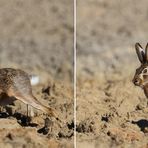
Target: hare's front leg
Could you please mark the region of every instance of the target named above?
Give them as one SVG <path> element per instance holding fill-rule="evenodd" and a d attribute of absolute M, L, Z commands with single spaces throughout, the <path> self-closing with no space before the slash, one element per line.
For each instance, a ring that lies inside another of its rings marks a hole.
<path fill-rule="evenodd" d="M 27 105 L 27 117 L 30 116 L 30 117 L 34 117 L 34 112 L 33 107 L 28 104 Z"/>

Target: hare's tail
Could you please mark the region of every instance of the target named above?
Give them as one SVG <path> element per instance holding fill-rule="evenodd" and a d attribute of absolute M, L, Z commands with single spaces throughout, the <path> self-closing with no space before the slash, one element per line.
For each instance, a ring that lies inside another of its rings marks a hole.
<path fill-rule="evenodd" d="M 32 86 L 35 85 L 39 84 L 40 83 L 40 79 L 39 76 L 35 75 L 29 75 L 30 81 Z"/>

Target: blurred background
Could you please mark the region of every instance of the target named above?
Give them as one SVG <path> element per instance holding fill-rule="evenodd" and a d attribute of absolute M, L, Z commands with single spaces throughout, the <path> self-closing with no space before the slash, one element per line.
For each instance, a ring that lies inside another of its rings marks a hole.
<path fill-rule="evenodd" d="M 147 42 L 148 34 L 148 8 L 147 6 L 148 2 L 145 0 L 137 1 L 139 0 L 123 0 L 125 1 L 117 0 L 113 0 L 109 1 L 105 0 L 89 0 L 85 1 L 79 0 L 77 6 L 77 43 L 78 67 L 82 66 L 83 71 L 86 71 L 81 64 L 81 60 L 84 60 L 85 66 L 89 67 L 90 70 L 94 71 L 95 69 L 93 63 L 97 66 L 101 67 L 106 70 L 112 64 L 118 64 L 122 62 L 128 62 L 126 63 L 133 62 L 129 64 L 138 62 L 136 58 L 134 46 L 135 42 L 140 42 L 144 47 Z M 114 55 L 110 61 L 104 53 L 109 52 Z M 105 64 L 108 60 L 109 63 Z M 103 56 L 103 59 L 99 58 Z M 91 59 L 89 59 L 92 58 L 92 62 Z"/>
<path fill-rule="evenodd" d="M 82 147 L 91 148 L 95 147 L 99 148 L 122 147 L 147 147 L 146 129 L 148 124 L 147 104 L 147 100 L 140 88 L 135 87 L 132 83 L 132 81 L 136 68 L 140 66 L 135 50 L 135 43 L 140 42 L 144 49 L 148 41 L 148 1 L 144 0 L 139 1 L 137 0 L 93 0 L 79 0 L 77 3 L 77 131 L 78 147 Z"/>
<path fill-rule="evenodd" d="M 28 70 L 28 72 L 33 73 L 40 73 L 40 71 L 46 72 L 56 79 L 64 79 L 71 80 L 72 75 L 73 49 L 73 2 L 65 0 L 58 1 L 56 0 L 26 0 L 28 1 L 20 0 L 10 0 L 7 2 L 3 0 L 0 0 L 0 33 L 0 67 L 17 67 Z"/>

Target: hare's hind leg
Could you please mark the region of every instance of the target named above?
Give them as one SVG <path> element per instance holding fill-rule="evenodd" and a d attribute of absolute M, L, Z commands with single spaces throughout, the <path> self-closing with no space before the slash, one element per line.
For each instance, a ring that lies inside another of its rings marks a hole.
<path fill-rule="evenodd" d="M 29 104 L 30 104 L 28 100 L 29 99 L 25 99 L 27 98 L 23 96 L 25 95 L 23 95 L 17 91 L 13 91 L 13 89 L 10 90 L 6 93 L 10 96 L 12 96 L 19 100 L 27 105 L 26 107 L 27 111 L 26 115 L 28 118 L 29 114 Z"/>
<path fill-rule="evenodd" d="M 57 117 L 56 111 L 52 108 L 46 106 L 40 103 L 32 94 L 32 92 L 28 92 L 27 94 L 24 92 L 25 93 L 21 93 L 18 89 L 10 88 L 8 92 L 6 93 L 10 96 L 12 96 L 26 104 L 30 105 L 35 108 L 40 110 L 52 117 L 58 118 Z"/>
<path fill-rule="evenodd" d="M 56 112 L 53 108 L 47 107 L 39 102 L 32 94 L 26 95 L 24 95 L 17 91 L 13 92 L 15 91 L 10 91 L 12 92 L 8 94 L 12 96 L 13 96 L 17 99 L 21 101 L 26 104 L 30 105 L 35 108 L 44 112 L 45 113 L 46 113 L 50 116 L 58 118 L 57 117 Z"/>

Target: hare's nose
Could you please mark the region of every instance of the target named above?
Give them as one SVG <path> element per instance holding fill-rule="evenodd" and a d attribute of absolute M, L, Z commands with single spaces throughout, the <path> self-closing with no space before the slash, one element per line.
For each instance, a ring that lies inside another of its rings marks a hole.
<path fill-rule="evenodd" d="M 133 83 L 136 85 L 139 85 L 140 81 L 137 77 L 136 79 L 133 79 Z"/>

